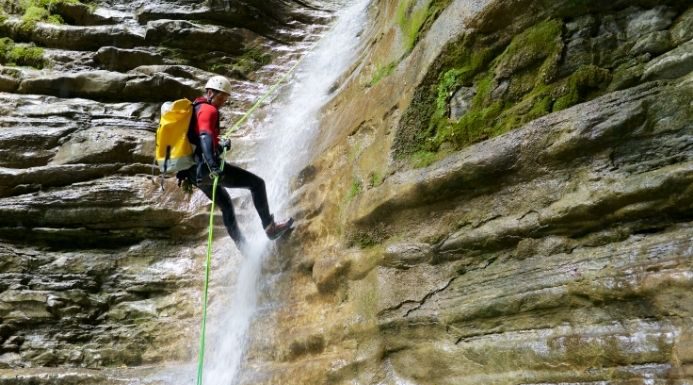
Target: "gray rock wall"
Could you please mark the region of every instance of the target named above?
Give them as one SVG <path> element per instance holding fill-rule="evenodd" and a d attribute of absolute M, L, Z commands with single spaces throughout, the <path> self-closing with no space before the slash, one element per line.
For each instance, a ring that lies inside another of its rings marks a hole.
<path fill-rule="evenodd" d="M 108 371 L 103 369 L 150 365 L 191 359 L 196 352 L 208 202 L 202 195 L 186 195 L 169 176 L 162 191 L 153 169 L 154 138 L 161 102 L 200 95 L 205 81 L 215 73 L 229 77 L 235 86 L 231 105 L 223 109 L 223 125 L 239 116 L 268 84 L 275 81 L 279 69 L 302 53 L 294 45 L 323 27 L 330 14 L 309 5 L 283 1 L 230 3 L 226 2 L 136 2 L 110 1 L 87 4 L 55 3 L 50 12 L 63 18 L 65 24 L 27 23 L 23 18 L 24 9 L 13 2 L 0 2 L 4 17 L 0 21 L 4 47 L 40 47 L 39 69 L 0 53 L 0 245 L 0 384 L 47 383 L 121 383 L 112 378 L 139 378 L 146 371 Z M 218 240 L 215 247 L 233 255 L 233 246 L 226 238 L 220 218 L 216 218 Z"/>

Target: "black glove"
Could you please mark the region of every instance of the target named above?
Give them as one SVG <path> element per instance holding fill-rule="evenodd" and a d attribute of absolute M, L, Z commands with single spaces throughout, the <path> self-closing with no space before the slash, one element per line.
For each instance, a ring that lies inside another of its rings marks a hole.
<path fill-rule="evenodd" d="M 221 140 L 220 145 L 221 149 L 227 151 L 229 151 L 231 147 L 231 143 L 230 139 L 226 138 L 225 138 Z"/>

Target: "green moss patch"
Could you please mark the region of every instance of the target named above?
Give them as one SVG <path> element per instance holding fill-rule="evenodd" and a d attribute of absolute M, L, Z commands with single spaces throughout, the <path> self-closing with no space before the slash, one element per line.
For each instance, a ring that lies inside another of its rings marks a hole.
<path fill-rule="evenodd" d="M 396 20 L 402 32 L 406 52 L 411 51 L 420 38 L 422 32 L 426 31 L 441 12 L 450 4 L 451 0 L 425 0 L 418 2 L 415 0 L 403 0 L 398 3 L 396 15 Z"/>
<path fill-rule="evenodd" d="M 438 160 L 438 153 L 424 150 L 420 150 L 412 155 L 411 160 L 411 166 L 415 168 L 421 168 L 426 167 Z"/>
<path fill-rule="evenodd" d="M 0 41 L 0 63 L 7 65 L 29 66 L 37 68 L 42 68 L 45 66 L 46 62 L 43 56 L 44 52 L 42 48 L 36 47 L 31 44 L 15 44 L 14 41 L 8 38 L 2 38 Z"/>
<path fill-rule="evenodd" d="M 190 62 L 194 65 L 225 76 L 248 79 L 251 74 L 272 61 L 272 55 L 262 48 L 256 46 L 248 49 L 241 55 L 237 57 L 229 57 L 225 56 L 219 57 L 207 57 L 192 61 Z"/>
<path fill-rule="evenodd" d="M 560 88 L 562 96 L 558 97 L 553 105 L 553 110 L 556 111 L 570 107 L 587 98 L 594 92 L 598 93 L 605 85 L 610 83 L 611 79 L 611 75 L 609 71 L 593 65 L 581 67 L 575 72 L 564 82 L 564 86 Z"/>
<path fill-rule="evenodd" d="M 361 193 L 363 187 L 361 182 L 359 179 L 355 178 L 352 182 L 352 183 L 346 196 L 347 202 L 351 201 L 357 196 Z"/>
<path fill-rule="evenodd" d="M 54 24 L 64 24 L 64 20 L 57 12 L 56 7 L 62 4 L 80 4 L 80 0 L 22 0 L 20 3 L 20 7 L 24 13 L 22 17 L 23 29 L 28 30 L 33 29 L 36 23 L 43 22 Z"/>
<path fill-rule="evenodd" d="M 384 78 L 389 76 L 393 73 L 397 63 L 393 62 L 383 66 L 378 66 L 374 72 L 370 81 L 366 85 L 366 87 L 371 87 L 375 85 L 380 82 Z"/>
<path fill-rule="evenodd" d="M 562 47 L 562 42 L 561 38 L 562 30 L 562 23 L 557 20 L 548 20 L 529 28 L 514 38 L 498 60 L 495 71 L 497 76 L 501 78 L 506 78 L 520 70 L 531 66 L 548 58 L 559 54 Z M 546 69 L 540 74 L 546 77 Z M 548 68 L 551 63 L 546 63 Z"/>
<path fill-rule="evenodd" d="M 547 114 L 595 97 L 604 91 L 609 84 L 611 76 L 608 70 L 592 65 L 583 66 L 567 77 L 559 78 L 557 72 L 563 48 L 563 24 L 561 20 L 549 19 L 536 24 L 507 40 L 476 36 L 466 36 L 462 41 L 450 46 L 439 64 L 437 79 L 416 91 L 412 105 L 403 118 L 400 126 L 409 124 L 413 127 L 408 135 L 405 129 L 401 137 L 396 138 L 396 155 L 407 155 L 413 167 L 422 167 L 440 158 L 441 148 L 458 150 L 476 142 L 497 136 Z M 452 116 L 451 101 L 454 97 L 467 98 L 464 102 L 468 107 L 460 116 Z M 475 91 L 462 96 L 455 96 L 460 87 L 469 87 Z"/>

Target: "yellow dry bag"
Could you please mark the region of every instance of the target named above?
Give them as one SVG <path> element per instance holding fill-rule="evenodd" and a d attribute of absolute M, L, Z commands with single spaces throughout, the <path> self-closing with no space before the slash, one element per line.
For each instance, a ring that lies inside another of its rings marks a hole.
<path fill-rule="evenodd" d="M 162 173 L 171 172 L 175 172 L 186 169 L 194 165 L 193 152 L 192 144 L 189 142 L 187 134 L 190 125 L 193 112 L 193 103 L 186 99 L 181 99 L 173 102 L 167 102 L 162 105 L 160 123 L 156 135 L 156 146 L 155 155 L 156 161 Z"/>

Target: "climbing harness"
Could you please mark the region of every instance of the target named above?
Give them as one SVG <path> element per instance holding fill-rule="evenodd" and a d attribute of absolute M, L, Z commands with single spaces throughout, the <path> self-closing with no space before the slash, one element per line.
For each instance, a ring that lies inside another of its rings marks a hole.
<path fill-rule="evenodd" d="M 211 260 L 213 229 L 213 220 L 216 196 L 216 191 L 219 180 L 218 175 L 213 178 L 212 197 L 212 201 L 210 211 L 207 246 L 205 272 L 205 279 L 203 293 L 203 312 L 200 337 L 197 372 L 197 385 L 202 385 L 204 360 L 207 308 L 209 281 L 211 270 Z M 229 129 L 220 137 L 223 139 L 228 139 L 230 134 L 237 130 L 248 118 L 271 94 L 275 92 L 284 81 L 288 79 L 304 58 L 300 59 L 265 93 L 258 99 L 250 109 Z M 221 157 L 222 161 L 220 167 L 220 171 L 223 171 L 227 149 L 225 147 Z"/>

